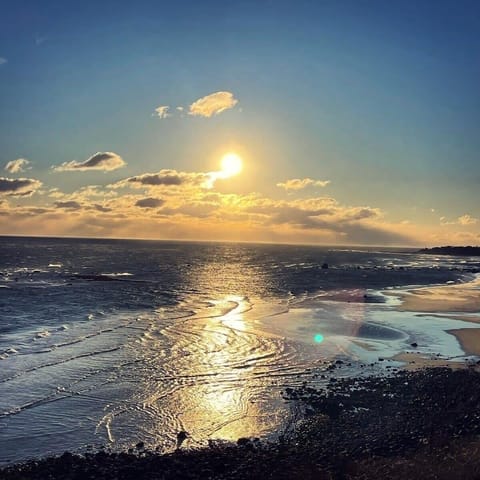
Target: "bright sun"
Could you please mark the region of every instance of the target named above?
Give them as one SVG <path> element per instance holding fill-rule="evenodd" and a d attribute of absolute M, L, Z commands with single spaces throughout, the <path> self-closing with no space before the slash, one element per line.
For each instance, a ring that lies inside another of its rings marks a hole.
<path fill-rule="evenodd" d="M 221 166 L 222 172 L 225 178 L 227 178 L 238 174 L 242 169 L 242 160 L 240 156 L 234 153 L 226 153 L 222 158 L 221 162 Z"/>

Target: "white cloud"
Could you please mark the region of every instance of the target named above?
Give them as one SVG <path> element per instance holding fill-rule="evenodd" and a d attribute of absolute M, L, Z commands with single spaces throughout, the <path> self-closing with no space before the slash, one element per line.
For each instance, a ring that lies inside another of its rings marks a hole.
<path fill-rule="evenodd" d="M 210 117 L 221 113 L 228 109 L 233 108 L 238 102 L 238 101 L 231 92 L 225 91 L 220 91 L 208 95 L 197 100 L 190 105 L 189 110 L 189 114 L 195 116 Z"/>
<path fill-rule="evenodd" d="M 477 223 L 478 221 L 479 220 L 467 214 L 464 215 L 457 218 L 458 222 L 458 223 L 465 226 L 468 225 L 473 225 Z"/>
<path fill-rule="evenodd" d="M 3 57 L 0 57 L 0 65 L 6 64 L 7 63 L 7 59 Z"/>
<path fill-rule="evenodd" d="M 0 194 L 11 196 L 30 196 L 37 190 L 43 185 L 39 180 L 26 178 L 11 179 L 3 177 L 0 177 Z"/>
<path fill-rule="evenodd" d="M 155 109 L 155 116 L 157 116 L 162 119 L 164 119 L 172 116 L 171 115 L 169 112 L 170 108 L 169 106 L 160 106 L 156 108 Z"/>
<path fill-rule="evenodd" d="M 300 190 L 310 186 L 317 187 L 324 187 L 331 183 L 329 180 L 314 180 L 310 178 L 305 178 L 303 179 L 291 179 L 276 185 L 278 187 L 283 188 L 288 191 L 289 190 Z"/>
<path fill-rule="evenodd" d="M 27 167 L 30 163 L 29 160 L 22 158 L 18 158 L 18 159 L 10 161 L 5 165 L 5 170 L 9 172 L 10 173 L 16 173 L 23 172 Z"/>
<path fill-rule="evenodd" d="M 59 166 L 53 167 L 55 171 L 88 171 L 92 170 L 111 171 L 122 167 L 126 165 L 126 163 L 118 154 L 111 152 L 97 152 L 86 160 L 82 162 L 75 161 L 65 162 Z"/>

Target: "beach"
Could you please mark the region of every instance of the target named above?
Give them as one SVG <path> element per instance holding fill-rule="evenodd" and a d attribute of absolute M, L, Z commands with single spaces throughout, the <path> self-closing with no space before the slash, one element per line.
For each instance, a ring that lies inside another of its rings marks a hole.
<path fill-rule="evenodd" d="M 211 442 L 208 447 L 200 449 L 178 449 L 172 453 L 161 455 L 146 448 L 141 442 L 127 452 L 118 453 L 105 450 L 78 455 L 67 452 L 60 456 L 12 466 L 0 471 L 1 478 L 7 480 L 32 479 L 109 479 L 113 478 L 164 479 L 188 478 L 195 479 L 213 478 L 218 479 L 270 478 L 293 479 L 371 479 L 378 478 L 401 479 L 475 479 L 480 472 L 480 460 L 478 435 L 480 431 L 479 419 L 480 374 L 476 366 L 455 371 L 445 368 L 426 369 L 416 372 L 402 372 L 390 377 L 353 379 L 334 382 L 330 392 L 319 391 L 307 386 L 285 392 L 286 398 L 307 408 L 309 413 L 296 429 L 275 442 L 264 442 L 256 438 L 240 438 L 235 443 Z"/>
<path fill-rule="evenodd" d="M 305 387 L 312 392 L 331 392 L 334 399 L 336 385 L 375 379 L 378 398 L 371 408 L 381 408 L 382 382 L 407 370 L 422 377 L 425 367 L 448 367 L 436 381 L 452 382 L 449 371 L 475 373 L 478 356 L 478 260 L 435 260 L 410 252 L 319 249 L 314 248 L 167 243 L 111 242 L 50 241 L 43 246 L 44 256 L 31 265 L 19 265 L 14 257 L 4 266 L 1 281 L 5 309 L 12 321 L 2 325 L 0 387 L 0 462 L 5 468 L 14 465 L 11 475 L 31 459 L 52 458 L 44 463 L 34 460 L 30 478 L 41 478 L 41 468 L 60 468 L 57 462 L 76 463 L 80 473 L 86 468 L 124 468 L 123 462 L 153 462 L 187 469 L 198 457 L 211 464 L 215 476 L 228 475 L 215 470 L 215 454 L 232 460 L 247 454 L 246 465 L 263 455 L 269 458 L 285 441 L 301 462 L 314 462 L 299 454 L 297 436 L 317 407 L 302 398 Z M 409 392 L 393 379 L 398 398 Z M 177 452 L 179 431 L 187 433 Z M 67 450 L 73 453 L 60 460 L 52 460 Z M 115 254 L 103 258 L 106 247 Z M 26 259 L 31 243 L 25 241 Z M 321 268 L 327 257 L 330 268 Z M 76 257 L 69 256 L 75 244 Z M 357 458 L 364 463 L 368 455 Z"/>

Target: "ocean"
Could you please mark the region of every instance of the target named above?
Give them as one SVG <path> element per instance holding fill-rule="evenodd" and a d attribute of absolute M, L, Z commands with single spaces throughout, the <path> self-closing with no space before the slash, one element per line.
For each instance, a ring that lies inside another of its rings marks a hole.
<path fill-rule="evenodd" d="M 140 441 L 163 452 L 175 449 L 178 431 L 188 431 L 187 447 L 201 446 L 213 439 L 234 441 L 245 436 L 272 438 L 293 425 L 300 414 L 295 405 L 283 399 L 282 391 L 309 382 L 326 386 L 333 365 L 338 365 L 336 376 L 369 375 L 402 366 L 392 357 L 408 350 L 415 341 L 422 352 L 460 361 L 467 358 L 456 338 L 446 332 L 451 328 L 472 328 L 472 324 L 452 318 L 401 311 L 398 293 L 409 289 L 471 281 L 480 270 L 480 258 L 438 257 L 404 249 L 158 241 L 0 237 L 0 464 L 71 450 L 76 451 L 105 446 L 115 449 L 128 448 Z"/>

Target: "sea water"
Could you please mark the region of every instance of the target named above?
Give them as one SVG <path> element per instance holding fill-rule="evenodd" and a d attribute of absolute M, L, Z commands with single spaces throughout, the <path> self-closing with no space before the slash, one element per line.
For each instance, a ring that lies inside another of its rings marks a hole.
<path fill-rule="evenodd" d="M 0 463 L 103 445 L 120 450 L 141 441 L 164 452 L 175 448 L 177 432 L 188 431 L 186 446 L 200 446 L 212 439 L 234 440 L 246 436 L 271 438 L 295 421 L 295 408 L 283 399 L 282 391 L 306 382 L 327 383 L 334 362 L 343 361 L 335 376 L 370 374 L 386 367 L 375 359 L 395 356 L 420 339 L 428 351 L 459 358 L 464 354 L 455 338 L 445 332 L 455 320 L 432 318 L 395 310 L 396 299 L 387 294 L 400 288 L 468 281 L 480 268 L 480 260 L 422 255 L 406 249 L 327 247 L 224 243 L 0 237 Z M 473 325 L 456 321 L 461 327 Z"/>

